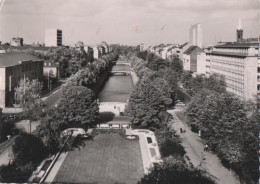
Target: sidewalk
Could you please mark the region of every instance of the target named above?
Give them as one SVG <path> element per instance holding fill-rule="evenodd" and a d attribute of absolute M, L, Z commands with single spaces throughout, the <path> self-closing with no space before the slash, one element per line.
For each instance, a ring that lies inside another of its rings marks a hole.
<path fill-rule="evenodd" d="M 62 153 L 61 153 L 58 159 L 55 163 L 53 167 L 50 171 L 47 177 L 44 182 L 45 183 L 52 183 L 61 166 L 66 157 L 68 152 L 64 152 Z"/>
<path fill-rule="evenodd" d="M 175 113 L 176 111 L 180 111 L 183 109 L 178 109 L 180 110 L 169 110 L 168 112 L 172 115 L 174 120 L 173 121 L 172 127 L 177 133 L 180 137 L 183 145 L 187 153 L 186 154 L 191 160 L 192 164 L 196 167 L 198 167 L 201 163 L 201 167 L 207 171 L 210 174 L 216 177 L 216 183 L 221 184 L 239 184 L 239 182 L 237 178 L 234 173 L 231 173 L 228 169 L 224 167 L 219 159 L 215 153 L 209 152 L 204 153 L 206 160 L 205 159 L 202 163 L 202 154 L 204 149 L 204 145 L 201 138 L 195 133 L 191 132 L 186 124 L 181 121 L 176 115 Z M 180 128 L 186 129 L 186 133 L 180 134 Z"/>
<path fill-rule="evenodd" d="M 14 136 L 12 137 L 8 140 L 0 144 L 0 165 L 6 164 L 6 166 L 9 162 L 9 155 L 13 154 L 12 153 L 12 146 L 15 140 L 15 138 L 18 136 Z"/>

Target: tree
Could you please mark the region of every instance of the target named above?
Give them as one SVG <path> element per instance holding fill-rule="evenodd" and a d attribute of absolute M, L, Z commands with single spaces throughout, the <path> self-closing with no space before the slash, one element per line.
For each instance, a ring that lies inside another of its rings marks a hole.
<path fill-rule="evenodd" d="M 15 164 L 16 162 L 17 166 L 23 166 L 28 163 L 36 164 L 43 160 L 47 155 L 46 149 L 45 148 L 40 138 L 36 137 L 35 135 L 24 133 L 23 133 L 17 137 L 12 147 L 13 152 L 14 156 Z"/>
<path fill-rule="evenodd" d="M 161 163 L 158 163 L 154 164 L 154 167 L 151 167 L 149 173 L 144 176 L 138 183 L 139 184 L 215 184 L 214 180 L 204 171 L 194 168 L 192 168 L 186 165 L 184 160 L 180 157 L 170 157 L 166 159 Z"/>
<path fill-rule="evenodd" d="M 161 126 L 160 123 L 161 122 L 160 117 L 161 112 L 166 110 L 166 108 L 171 102 L 171 100 L 169 96 L 164 96 L 160 93 L 162 92 L 156 88 L 153 83 L 140 80 L 136 85 L 130 96 L 129 103 L 128 102 L 127 112 L 128 114 L 131 118 L 131 122 L 137 126 L 146 127 L 157 128 Z"/>
<path fill-rule="evenodd" d="M 54 108 L 47 111 L 45 116 L 40 120 L 41 123 L 37 127 L 34 133 L 35 133 L 36 136 L 40 137 L 42 141 L 44 146 L 52 153 L 54 153 L 60 149 L 64 144 L 65 143 L 63 138 L 61 136 L 61 132 L 67 128 L 68 128 L 68 123 L 65 121 L 64 120 L 57 111 L 56 108 Z"/>
<path fill-rule="evenodd" d="M 39 99 L 40 99 L 42 90 L 42 83 L 37 80 L 38 79 L 30 80 L 27 78 L 23 79 L 21 79 L 19 83 L 17 88 L 15 88 L 16 96 L 16 100 L 19 105 L 26 111 L 28 111 L 34 108 Z"/>
<path fill-rule="evenodd" d="M 256 180 L 257 173 L 253 171 L 257 168 L 256 160 L 257 162 L 257 154 L 258 144 L 255 138 L 258 135 L 259 131 L 257 115 L 257 105 L 251 105 L 253 108 L 247 108 L 246 104 L 235 96 L 227 92 L 221 92 L 203 89 L 194 96 L 193 100 L 189 105 L 187 109 L 187 114 L 191 125 L 198 127 L 202 132 L 202 137 L 206 140 L 213 150 L 217 152 L 222 162 L 225 166 L 234 170 L 240 175 L 243 173 L 250 175 Z"/>
<path fill-rule="evenodd" d="M 42 83 L 37 80 L 38 79 L 30 80 L 27 78 L 24 79 L 21 79 L 19 83 L 17 88 L 15 88 L 16 96 L 16 100 L 19 105 L 23 108 L 25 115 L 25 116 L 29 118 L 29 122 L 30 124 L 32 119 L 38 119 L 38 115 L 42 112 L 38 110 L 40 109 L 39 107 L 44 103 L 40 100 L 42 89 Z M 30 125 L 30 132 L 31 130 L 31 124 Z"/>
<path fill-rule="evenodd" d="M 60 117 L 62 117 L 64 121 L 72 125 L 72 126 L 77 124 L 85 125 L 97 122 L 98 117 L 99 113 L 99 108 L 93 92 L 89 89 L 85 87 L 81 86 L 66 86 L 62 91 L 62 95 L 58 106 L 56 110 Z"/>

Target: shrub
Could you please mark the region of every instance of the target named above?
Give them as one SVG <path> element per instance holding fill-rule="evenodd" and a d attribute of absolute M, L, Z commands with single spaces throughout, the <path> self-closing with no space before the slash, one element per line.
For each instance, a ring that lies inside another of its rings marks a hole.
<path fill-rule="evenodd" d="M 0 182 L 5 183 L 22 183 L 27 182 L 28 179 L 31 175 L 33 171 L 33 166 L 31 163 L 27 164 L 22 168 L 17 168 L 16 164 L 14 163 L 6 165 L 4 165 L 0 166 L 0 176 L 1 174 Z"/>

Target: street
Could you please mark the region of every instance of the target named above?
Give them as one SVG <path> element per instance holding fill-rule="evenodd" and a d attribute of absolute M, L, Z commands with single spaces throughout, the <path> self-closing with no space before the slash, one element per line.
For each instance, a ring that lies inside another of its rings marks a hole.
<path fill-rule="evenodd" d="M 174 120 L 173 121 L 172 127 L 177 133 L 180 137 L 183 145 L 187 153 L 186 154 L 190 159 L 191 163 L 196 167 L 200 167 L 207 171 L 210 174 L 215 177 L 216 177 L 216 182 L 219 184 L 238 184 L 239 182 L 237 178 L 234 173 L 229 171 L 228 169 L 223 166 L 220 160 L 217 156 L 217 155 L 211 152 L 205 152 L 204 154 L 204 148 L 205 146 L 202 139 L 198 136 L 198 134 L 191 132 L 187 124 L 183 122 L 176 116 L 176 112 L 182 110 L 182 108 L 178 109 L 170 110 L 168 112 L 172 115 Z M 181 134 L 180 132 L 180 128 L 181 128 L 187 131 L 186 132 Z M 203 160 L 203 157 L 205 157 L 205 160 Z"/>

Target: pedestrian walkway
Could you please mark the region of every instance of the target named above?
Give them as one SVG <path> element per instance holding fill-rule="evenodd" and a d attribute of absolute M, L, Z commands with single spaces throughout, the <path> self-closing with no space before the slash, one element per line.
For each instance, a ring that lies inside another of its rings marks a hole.
<path fill-rule="evenodd" d="M 52 183 L 61 166 L 66 157 L 68 152 L 64 152 L 62 153 L 61 153 L 59 157 L 55 163 L 53 167 L 50 171 L 46 179 L 45 178 L 45 183 Z"/>
<path fill-rule="evenodd" d="M 143 164 L 144 173 L 147 174 L 148 172 L 150 167 L 155 163 L 161 162 L 161 157 L 158 146 L 155 136 L 153 132 L 146 129 L 136 129 L 134 130 L 130 130 L 129 135 L 138 135 L 139 137 L 139 141 L 141 152 Z M 153 142 L 154 143 L 149 145 L 147 142 L 147 137 L 151 138 L 151 139 Z"/>
<path fill-rule="evenodd" d="M 8 140 L 0 144 L 0 165 L 7 164 L 8 164 L 11 158 L 10 157 L 12 154 L 12 146 L 15 140 L 15 138 L 18 136 L 14 136 L 12 137 Z"/>
<path fill-rule="evenodd" d="M 220 160 L 217 156 L 217 155 L 211 152 L 207 152 L 203 153 L 205 145 L 204 147 L 203 140 L 198 136 L 199 135 L 190 131 L 186 123 L 181 121 L 176 115 L 176 111 L 180 111 L 183 109 L 179 109 L 177 110 L 169 110 L 168 112 L 172 115 L 174 120 L 172 126 L 172 127 L 177 133 L 180 137 L 182 141 L 182 145 L 184 146 L 187 153 L 186 154 L 190 159 L 191 163 L 196 167 L 200 167 L 207 171 L 207 172 L 215 177 L 216 177 L 216 182 L 219 184 L 238 184 L 239 182 L 237 178 L 234 173 L 229 171 L 228 169 L 223 166 Z M 180 132 L 180 128 L 182 128 L 186 130 L 186 132 L 181 134 Z M 203 160 L 203 155 L 206 159 L 207 160 Z"/>

